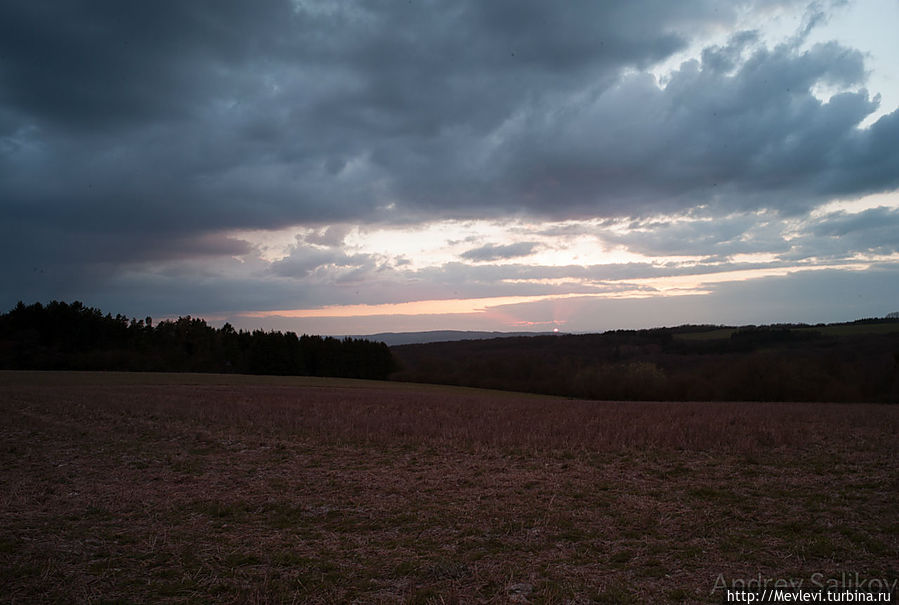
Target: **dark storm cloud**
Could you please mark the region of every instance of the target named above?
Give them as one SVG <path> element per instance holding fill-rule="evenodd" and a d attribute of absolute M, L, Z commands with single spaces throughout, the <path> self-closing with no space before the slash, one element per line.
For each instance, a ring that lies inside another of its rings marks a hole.
<path fill-rule="evenodd" d="M 738 6 L 650 1 L 619 6 L 588 2 L 564 12 L 542 2 L 401 3 L 377 6 L 349 3 L 158 2 L 138 5 L 109 2 L 5 2 L 0 17 L 0 104 L 2 108 L 5 196 L 15 211 L 35 219 L 76 206 L 68 224 L 81 215 L 119 229 L 130 217 L 161 230 L 175 215 L 184 225 L 267 227 L 340 218 L 369 218 L 378 206 L 395 201 L 406 211 L 446 200 L 432 191 L 441 184 L 462 203 L 484 205 L 498 175 L 477 161 L 506 122 L 525 112 L 544 110 L 587 86 L 601 89 L 613 83 L 621 68 L 645 66 L 685 46 L 688 30 L 731 22 Z M 476 185 L 472 195 L 461 195 L 470 183 Z"/>
<path fill-rule="evenodd" d="M 832 43 L 801 50 L 798 41 L 766 49 L 751 32 L 738 34 L 725 46 L 705 49 L 701 61 L 684 64 L 661 89 L 643 70 L 681 50 L 704 31 L 733 27 L 742 11 L 797 2 L 726 2 L 649 0 L 625 3 L 581 2 L 561 8 L 543 1 L 365 3 L 201 1 L 123 2 L 12 0 L 0 6 L 0 206 L 4 225 L 0 254 L 5 272 L 21 275 L 35 267 L 65 269 L 70 279 L 129 263 L 247 253 L 248 245 L 219 234 L 230 229 L 268 229 L 303 223 L 322 228 L 330 223 L 427 221 L 432 218 L 634 216 L 687 208 L 701 202 L 720 209 L 770 207 L 796 213 L 836 193 L 849 197 L 899 186 L 899 112 L 887 115 L 865 131 L 855 128 L 877 105 L 865 91 L 843 93 L 823 104 L 810 93 L 818 83 L 853 88 L 865 83 L 862 54 Z M 347 262 L 345 280 L 380 266 L 361 259 L 317 258 L 312 250 L 308 259 L 294 258 L 272 268 L 272 275 L 308 275 L 324 263 Z M 307 241 L 337 247 L 343 231 L 314 233 Z"/>

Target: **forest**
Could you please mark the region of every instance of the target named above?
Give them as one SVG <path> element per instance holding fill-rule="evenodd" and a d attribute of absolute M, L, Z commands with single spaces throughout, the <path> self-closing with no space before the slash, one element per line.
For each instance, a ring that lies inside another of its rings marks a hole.
<path fill-rule="evenodd" d="M 599 334 L 541 336 L 404 345 L 391 348 L 402 370 L 393 374 L 393 379 L 549 394 L 602 400 L 695 401 L 780 401 L 899 402 L 899 319 L 890 317 L 839 324 L 809 326 L 803 324 L 741 327 L 697 326 L 604 332 Z"/>
<path fill-rule="evenodd" d="M 788 324 L 738 327 L 699 325 L 586 334 L 520 336 L 393 346 L 363 338 L 337 338 L 277 332 L 235 330 L 229 323 L 218 329 L 190 316 L 154 323 L 151 318 L 137 319 L 103 312 L 83 304 L 54 301 L 45 305 L 20 303 L 0 317 L 0 369 L 156 371 L 325 376 L 446 384 L 602 400 L 899 402 L 899 318 L 894 316 L 830 325 Z"/>
<path fill-rule="evenodd" d="M 77 301 L 72 303 L 54 301 L 48 304 L 35 303 L 27 306 L 20 301 L 10 312 L 0 315 L 0 369 L 164 371 L 169 372 L 199 372 L 323 376 L 374 379 L 386 379 L 394 369 L 394 362 L 389 348 L 385 344 L 364 339 L 323 337 L 276 332 L 236 330 L 227 322 L 221 329 L 210 326 L 204 320 L 188 316 L 153 323 L 152 318 L 138 319 L 108 314 Z"/>

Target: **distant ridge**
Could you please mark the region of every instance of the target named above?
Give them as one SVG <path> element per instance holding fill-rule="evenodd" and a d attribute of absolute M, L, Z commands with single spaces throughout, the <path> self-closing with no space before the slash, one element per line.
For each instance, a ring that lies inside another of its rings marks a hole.
<path fill-rule="evenodd" d="M 396 346 L 410 344 L 418 344 L 436 342 L 442 342 L 499 338 L 506 337 L 535 336 L 558 334 L 553 332 L 514 332 L 482 331 L 435 330 L 437 331 L 409 332 L 390 332 L 359 336 L 353 336 L 353 338 L 364 338 L 368 340 L 383 342 L 389 346 Z"/>
<path fill-rule="evenodd" d="M 591 334 L 541 335 L 485 338 L 388 346 L 399 369 L 390 375 L 391 380 L 464 386 L 609 401 L 822 401 L 899 403 L 899 319 L 873 318 L 840 324 L 708 325 L 694 325 L 636 330 L 617 330 Z M 446 334 L 432 333 L 419 338 L 446 338 Z"/>

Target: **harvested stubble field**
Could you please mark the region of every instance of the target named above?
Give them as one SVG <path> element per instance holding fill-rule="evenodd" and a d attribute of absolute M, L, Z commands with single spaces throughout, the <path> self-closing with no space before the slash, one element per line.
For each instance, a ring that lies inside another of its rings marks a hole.
<path fill-rule="evenodd" d="M 576 603 L 721 602 L 720 582 L 754 579 L 822 580 L 858 572 L 860 579 L 896 580 L 899 554 L 898 406 L 873 405 L 591 402 L 455 388 L 343 380 L 136 374 L 8 373 L 0 373 L 2 447 L 0 454 L 0 559 L 4 602 L 141 602 Z"/>

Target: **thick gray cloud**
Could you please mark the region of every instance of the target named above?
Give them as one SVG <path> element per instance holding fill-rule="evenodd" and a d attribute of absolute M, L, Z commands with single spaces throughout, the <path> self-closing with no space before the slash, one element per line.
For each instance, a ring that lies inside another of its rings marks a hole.
<path fill-rule="evenodd" d="M 323 246 L 338 246 L 342 245 L 349 230 L 347 226 L 332 225 L 312 233 L 308 235 L 304 238 L 306 242 Z"/>
<path fill-rule="evenodd" d="M 806 232 L 794 243 L 792 252 L 784 258 L 837 258 L 850 256 L 854 254 L 867 254 L 890 255 L 899 252 L 899 209 L 879 207 L 852 214 L 841 212 L 827 214 L 813 221 Z"/>
<path fill-rule="evenodd" d="M 652 219 L 631 221 L 626 232 L 601 228 L 596 231 L 603 241 L 623 246 L 632 251 L 652 256 L 681 255 L 690 256 L 699 255 L 725 258 L 737 254 L 765 252 L 781 253 L 791 250 L 791 244 L 784 240 L 784 224 L 775 214 L 735 213 L 729 215 L 670 221 Z"/>
<path fill-rule="evenodd" d="M 804 52 L 789 44 L 770 49 L 745 48 L 748 37 L 739 36 L 725 49 L 706 49 L 704 62 L 685 62 L 662 89 L 651 75 L 637 74 L 622 78 L 614 86 L 589 97 L 569 100 L 562 110 L 548 116 L 532 116 L 505 141 L 509 159 L 502 183 L 537 207 L 556 199 L 553 210 L 564 215 L 644 215 L 657 211 L 678 211 L 701 203 L 724 209 L 768 208 L 798 213 L 836 194 L 861 195 L 899 187 L 899 152 L 893 138 L 899 114 L 887 115 L 865 131 L 856 126 L 877 107 L 866 91 L 839 93 L 825 103 L 813 96 L 815 84 L 852 86 L 864 83 L 863 55 L 834 43 L 817 45 Z M 735 65 L 733 57 L 743 53 L 748 57 Z"/>
<path fill-rule="evenodd" d="M 544 112 L 583 90 L 603 90 L 614 83 L 623 67 L 644 67 L 684 47 L 691 31 L 732 22 L 740 7 L 726 3 L 648 1 L 620 6 L 587 2 L 563 12 L 541 2 L 432 4 L 419 2 L 388 5 L 271 2 L 250 6 L 242 2 L 161 2 L 138 6 L 109 2 L 53 3 L 28 1 L 4 3 L 0 47 L 5 59 L 0 69 L 5 195 L 13 212 L 34 219 L 57 211 L 71 223 L 87 216 L 120 229 L 136 218 L 162 230 L 176 215 L 183 226 L 263 227 L 346 218 L 370 218 L 377 207 L 395 200 L 405 211 L 446 203 L 448 196 L 459 196 L 455 205 L 491 207 L 485 195 L 502 188 L 491 140 L 503 137 L 503 126 L 521 115 Z M 493 166 L 478 162 L 486 153 Z"/>
<path fill-rule="evenodd" d="M 319 278 L 351 285 L 368 275 L 390 271 L 383 259 L 337 251 L 348 231 L 330 224 L 423 222 L 435 218 L 557 217 L 644 217 L 706 205 L 712 214 L 759 208 L 796 214 L 835 195 L 850 197 L 899 187 L 899 111 L 885 116 L 865 130 L 856 127 L 878 104 L 866 90 L 863 54 L 835 43 L 803 47 L 803 35 L 771 49 L 752 32 L 738 32 L 723 46 L 705 48 L 699 60 L 683 64 L 661 88 L 646 69 L 684 49 L 706 32 L 734 27 L 741 15 L 804 2 L 768 0 L 733 2 L 647 0 L 625 3 L 579 2 L 562 9 L 541 0 L 388 3 L 289 1 L 150 2 L 11 0 L 0 7 L 0 267 L 8 278 L 0 297 L 6 305 L 20 297 L 58 297 L 156 271 L 136 265 L 216 257 L 233 272 L 230 256 L 253 256 L 250 244 L 223 234 L 235 229 L 270 229 L 300 224 L 320 228 L 286 259 L 258 269 L 280 301 L 294 296 L 290 280 Z M 646 249 L 725 255 L 753 246 L 723 227 L 700 233 L 668 231 L 668 240 L 642 243 Z M 469 250 L 463 258 L 489 261 L 533 252 L 527 242 Z M 822 83 L 849 90 L 823 103 L 811 93 Z M 804 27 L 812 27 L 827 15 L 812 11 Z M 147 283 L 176 289 L 168 277 Z M 884 231 L 878 250 L 895 246 Z"/>
<path fill-rule="evenodd" d="M 719 259 L 728 270 L 736 265 L 728 260 L 735 255 L 764 253 L 776 256 L 781 263 L 793 263 L 810 259 L 832 263 L 852 258 L 858 254 L 890 255 L 899 251 L 899 208 L 876 207 L 853 213 L 842 211 L 798 219 L 769 212 L 734 213 L 726 216 L 700 218 L 687 216 L 681 220 L 663 221 L 654 219 L 629 221 L 627 232 L 603 227 L 593 230 L 603 241 L 623 246 L 632 251 L 652 256 L 703 255 L 710 261 Z M 711 268 L 699 266 L 704 273 Z"/>
<path fill-rule="evenodd" d="M 467 251 L 459 255 L 465 259 L 475 261 L 491 261 L 521 257 L 531 255 L 539 245 L 537 242 L 519 242 L 517 243 L 504 245 L 488 244 Z"/>
<path fill-rule="evenodd" d="M 814 233 L 819 236 L 842 237 L 863 234 L 866 243 L 870 245 L 871 249 L 885 245 L 893 247 L 888 251 L 895 251 L 899 240 L 899 210 L 893 208 L 877 207 L 853 214 L 843 212 L 833 213 L 822 218 L 814 228 Z"/>
<path fill-rule="evenodd" d="M 333 247 L 325 248 L 299 242 L 290 249 L 290 255 L 271 263 L 270 268 L 271 273 L 278 276 L 299 279 L 310 277 L 316 278 L 320 283 L 353 282 L 379 268 L 385 261 L 372 254 L 348 254 L 340 248 Z"/>

